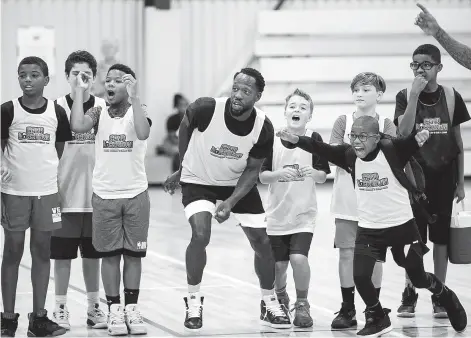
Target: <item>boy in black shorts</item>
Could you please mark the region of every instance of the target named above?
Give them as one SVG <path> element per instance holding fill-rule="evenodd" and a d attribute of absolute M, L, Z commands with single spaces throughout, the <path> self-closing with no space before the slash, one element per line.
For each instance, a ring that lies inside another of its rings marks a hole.
<path fill-rule="evenodd" d="M 332 146 L 305 136 L 296 136 L 283 129 L 276 135 L 304 150 L 315 153 L 351 173 L 354 181 L 358 205 L 359 224 L 354 251 L 354 279 L 356 287 L 367 307 L 365 312 L 366 326 L 356 334 L 360 336 L 379 336 L 393 329 L 389 317 L 390 309 L 383 309 L 371 280 L 374 265 L 378 261 L 385 261 L 387 248 L 390 247 L 394 259 L 399 266 L 404 267 L 415 287 L 428 289 L 437 298 L 447 311 L 452 326 L 458 332 L 464 331 L 467 324 L 467 314 L 454 292 L 447 287 L 433 274 L 425 272 L 423 262 L 423 255 L 429 250 L 422 242 L 412 211 L 408 192 L 399 180 L 402 174 L 405 178 L 404 168 L 410 158 L 429 137 L 429 132 L 425 129 L 404 139 L 380 140 L 379 127 L 377 120 L 371 117 L 363 116 L 354 121 L 349 137 L 352 145 Z"/>
<path fill-rule="evenodd" d="M 425 180 L 425 192 L 429 199 L 429 210 L 436 214 L 438 218 L 434 224 L 430 224 L 422 217 L 418 216 L 416 220 L 423 241 L 427 242 L 427 229 L 429 229 L 430 240 L 434 243 L 433 248 L 434 272 L 438 279 L 445 283 L 448 261 L 448 248 L 451 216 L 454 197 L 459 202 L 465 197 L 464 184 L 464 172 L 463 143 L 461 135 L 460 125 L 470 119 L 466 106 L 460 94 L 451 88 L 437 84 L 437 77 L 442 68 L 440 50 L 434 45 L 427 44 L 418 47 L 414 52 L 410 66 L 413 71 L 415 78 L 410 88 L 405 89 L 399 92 L 396 97 L 395 121 L 400 135 L 407 136 L 415 130 L 427 129 L 431 135 L 427 143 L 414 156 L 423 168 Z M 412 284 L 406 280 L 406 287 L 402 296 L 402 304 L 398 310 L 398 317 L 413 317 L 418 296 Z M 433 314 L 435 318 L 446 318 L 446 311 L 436 297 L 432 296 Z"/>

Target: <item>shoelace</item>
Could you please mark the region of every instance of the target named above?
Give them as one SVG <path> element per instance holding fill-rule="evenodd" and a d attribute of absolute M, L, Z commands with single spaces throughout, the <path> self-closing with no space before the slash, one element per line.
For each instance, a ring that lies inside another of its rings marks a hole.
<path fill-rule="evenodd" d="M 280 304 L 278 303 L 274 304 L 266 305 L 266 309 L 276 317 L 285 317 L 286 315 L 284 311 L 282 309 Z"/>
<path fill-rule="evenodd" d="M 348 315 L 348 314 L 350 310 L 349 310 L 346 308 L 342 307 L 339 311 L 335 312 L 334 315 L 340 314 L 344 315 Z"/>
<path fill-rule="evenodd" d="M 89 312 L 89 314 L 96 318 L 102 318 L 106 317 L 105 313 L 100 309 L 98 308 L 94 308 L 93 310 Z"/>
<path fill-rule="evenodd" d="M 117 311 L 115 312 L 111 312 L 109 313 L 110 323 L 113 324 L 120 324 L 125 322 L 125 315 L 123 311 Z"/>
<path fill-rule="evenodd" d="M 200 304 L 189 304 L 188 307 L 188 317 L 191 318 L 197 318 L 201 317 L 202 305 Z"/>
<path fill-rule="evenodd" d="M 130 324 L 141 324 L 143 323 L 143 319 L 139 311 L 140 310 L 134 309 L 133 310 L 126 313 L 127 318 Z"/>
<path fill-rule="evenodd" d="M 303 313 L 304 314 L 308 314 L 307 305 L 303 303 L 296 303 L 294 307 L 289 311 L 291 312 L 298 311 Z"/>
<path fill-rule="evenodd" d="M 61 320 L 65 320 L 69 318 L 69 311 L 64 308 L 59 308 L 59 309 L 54 315 L 57 319 Z"/>

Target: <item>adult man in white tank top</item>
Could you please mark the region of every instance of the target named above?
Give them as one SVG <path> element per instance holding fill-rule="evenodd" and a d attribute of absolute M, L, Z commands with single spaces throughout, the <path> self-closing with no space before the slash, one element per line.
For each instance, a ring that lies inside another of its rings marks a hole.
<path fill-rule="evenodd" d="M 93 191 L 92 201 L 93 217 L 93 229 L 92 237 L 93 245 L 102 257 L 102 278 L 109 309 L 107 326 L 109 335 L 141 334 L 145 334 L 147 330 L 137 305 L 141 274 L 141 258 L 146 255 L 150 210 L 150 203 L 147 189 L 148 185 L 144 162 L 151 123 L 139 98 L 135 74 L 128 66 L 116 64 L 109 68 L 105 82 L 106 96 L 110 106 L 106 108 L 94 107 L 83 113 L 84 92 L 89 88 L 89 76 L 81 71 L 77 77 L 77 86 L 71 116 L 71 129 L 78 133 L 85 133 L 94 128 L 96 132 L 95 147 L 95 164 L 92 183 Z M 123 276 L 125 307 L 120 303 L 120 267 L 121 255 L 124 259 Z"/>
<path fill-rule="evenodd" d="M 433 274 L 425 272 L 422 258 L 429 250 L 423 242 L 413 214 L 408 190 L 399 181 L 399 172 L 405 177 L 404 168 L 410 159 L 429 138 L 429 130 L 423 130 L 404 139 L 394 139 L 387 142 L 380 138 L 378 120 L 369 116 L 362 116 L 354 122 L 349 137 L 352 145 L 333 146 L 304 136 L 296 136 L 284 130 L 277 134 L 284 140 L 292 143 L 304 150 L 315 153 L 349 172 L 354 180 L 358 206 L 358 217 L 359 223 L 354 252 L 354 279 L 356 287 L 366 305 L 365 318 L 365 327 L 356 334 L 360 336 L 377 337 L 393 329 L 388 315 L 391 310 L 382 307 L 371 279 L 374 266 L 377 261 L 385 262 L 386 252 L 389 247 L 396 263 L 405 269 L 415 287 L 427 289 L 438 298 L 448 314 L 452 327 L 458 332 L 465 331 L 467 324 L 467 314 L 455 293 L 446 286 Z M 388 143 L 391 151 L 386 150 Z"/>
<path fill-rule="evenodd" d="M 274 291 L 275 265 L 266 228 L 263 205 L 256 185 L 261 166 L 264 160 L 270 153 L 273 146 L 274 133 L 272 124 L 262 111 L 253 107 L 260 98 L 265 86 L 264 78 L 256 69 L 245 68 L 235 74 L 230 98 L 200 98 L 189 106 L 179 129 L 179 145 L 182 164 L 179 171 L 170 176 L 165 183 L 165 189 L 172 194 L 180 181 L 182 186 L 182 200 L 187 218 L 192 228 L 192 238 L 186 252 L 186 263 L 188 287 L 188 297 L 184 298 L 186 305 L 185 327 L 192 331 L 201 329 L 203 322 L 203 298 L 199 293 L 203 272 L 206 262 L 206 246 L 210 243 L 211 223 L 213 217 L 221 223 L 227 220 L 232 212 L 240 223 L 255 252 L 255 270 L 259 278 L 262 294 L 260 319 L 262 324 L 280 328 L 287 328 L 291 326 L 290 321 L 278 302 Z M 223 201 L 216 208 L 216 200 Z"/>
<path fill-rule="evenodd" d="M 64 152 L 59 164 L 58 180 L 62 211 L 62 228 L 53 232 L 51 240 L 51 259 L 54 259 L 56 307 L 53 316 L 57 323 L 70 331 L 69 312 L 67 305 L 67 292 L 69 284 L 72 259 L 77 258 L 77 252 L 80 248 L 82 260 L 82 269 L 87 295 L 87 326 L 94 328 L 106 328 L 106 317 L 99 307 L 99 271 L 100 255 L 92 245 L 92 177 L 95 160 L 95 134 L 93 129 L 86 133 L 73 133 L 73 139 L 65 144 Z M 64 108 L 69 118 L 75 96 L 76 78 L 82 71 L 94 80 L 97 69 L 97 63 L 93 55 L 86 51 L 77 51 L 70 54 L 65 62 L 65 74 L 71 88 L 71 93 L 56 99 L 57 104 Z M 90 95 L 90 88 L 93 81 L 89 81 L 89 86 L 84 93 L 84 112 L 93 107 L 106 108 L 106 103 L 103 99 Z"/>
<path fill-rule="evenodd" d="M 4 229 L 4 248 L 2 260 L 1 279 L 3 306 L 4 311 L 1 315 L 1 336 L 14 337 L 17 329 L 19 314 L 14 312 L 19 268 L 24 248 L 26 230 L 30 227 L 31 278 L 33 289 L 33 312 L 29 314 L 28 336 L 39 337 L 63 335 L 67 330 L 48 319 L 45 304 L 50 274 L 50 242 L 52 231 L 61 228 L 61 213 L 57 182 L 57 175 L 59 159 L 62 154 L 64 143 L 72 138 L 69 123 L 64 109 L 43 97 L 44 87 L 49 83 L 48 67 L 44 60 L 34 56 L 23 58 L 18 67 L 18 79 L 23 94 L 20 98 L 3 103 L 1 107 L 2 151 L 2 165 L 10 170 L 11 176 L 9 181 L 2 180 L 1 193 L 2 215 L 1 222 Z"/>

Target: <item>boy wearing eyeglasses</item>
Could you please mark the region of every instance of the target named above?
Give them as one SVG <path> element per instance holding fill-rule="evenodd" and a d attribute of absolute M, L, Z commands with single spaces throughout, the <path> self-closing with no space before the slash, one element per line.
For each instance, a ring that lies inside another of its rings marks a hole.
<path fill-rule="evenodd" d="M 378 121 L 370 116 L 363 116 L 355 119 L 349 135 L 350 143 L 333 146 L 307 136 L 298 136 L 285 129 L 275 133 L 278 137 L 294 146 L 322 157 L 349 172 L 354 183 L 358 206 L 358 216 L 359 224 L 355 241 L 353 271 L 355 286 L 366 305 L 365 316 L 365 327 L 358 332 L 357 336 L 378 337 L 393 329 L 389 316 L 390 309 L 383 308 L 371 279 L 376 261 L 385 262 L 387 249 L 391 247 L 391 252 L 395 262 L 406 270 L 413 284 L 418 288 L 428 289 L 443 305 L 449 316 L 452 327 L 458 332 L 465 331 L 467 324 L 467 314 L 455 293 L 446 286 L 434 275 L 424 270 L 423 257 L 429 250 L 422 241 L 413 214 L 409 194 L 412 182 L 405 176 L 404 169 L 413 154 L 426 143 L 430 134 L 428 130 L 422 130 L 411 134 L 406 138 L 389 139 L 380 133 Z M 414 195 L 423 195 L 422 191 L 415 189 Z"/>
<path fill-rule="evenodd" d="M 339 249 L 339 275 L 342 299 L 341 307 L 331 325 L 331 329 L 348 329 L 357 326 L 354 298 L 355 288 L 353 273 L 353 265 L 355 241 L 358 227 L 358 207 L 353 183 L 350 174 L 342 168 L 336 167 L 331 204 L 331 212 L 335 219 L 335 231 L 334 246 Z M 379 131 L 392 136 L 396 136 L 396 128 L 391 120 L 380 116 L 376 111 L 377 105 L 380 101 L 386 89 L 386 83 L 382 77 L 374 73 L 364 72 L 355 76 L 350 85 L 353 101 L 356 107 L 354 112 L 339 116 L 334 123 L 330 140 L 331 145 L 350 144 L 348 136 L 355 120 L 362 116 L 371 116 L 379 122 Z M 373 283 L 379 295 L 382 278 L 382 265 L 379 261 L 375 266 L 372 278 Z"/>
<path fill-rule="evenodd" d="M 427 242 L 427 229 L 429 229 L 429 238 L 433 244 L 434 272 L 441 282 L 445 282 L 448 260 L 448 247 L 451 215 L 454 197 L 459 202 L 465 197 L 464 182 L 463 144 L 459 125 L 470 119 L 466 106 L 460 94 L 456 90 L 437 84 L 437 75 L 442 69 L 440 50 L 436 46 L 429 44 L 419 46 L 414 52 L 410 66 L 415 77 L 411 87 L 397 93 L 394 123 L 398 126 L 398 131 L 402 136 L 406 136 L 416 131 L 427 129 L 430 133 L 430 140 L 414 155 L 424 171 L 425 185 L 425 192 L 429 200 L 428 210 L 436 214 L 438 218 L 434 224 L 430 224 L 416 212 L 416 220 L 423 241 Z M 402 304 L 398 309 L 398 317 L 414 317 L 418 295 L 406 274 L 406 285 L 402 297 Z M 432 295 L 433 312 L 434 318 L 447 318 L 447 314 L 437 297 Z"/>

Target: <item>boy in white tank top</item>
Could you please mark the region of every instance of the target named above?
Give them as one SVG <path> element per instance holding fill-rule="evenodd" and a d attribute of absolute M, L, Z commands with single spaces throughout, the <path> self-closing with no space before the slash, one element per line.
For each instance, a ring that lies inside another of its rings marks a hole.
<path fill-rule="evenodd" d="M 14 337 L 17 329 L 19 314 L 14 312 L 19 267 L 23 253 L 26 229 L 30 228 L 31 272 L 33 287 L 33 312 L 29 314 L 28 336 L 44 337 L 61 335 L 66 332 L 65 328 L 48 319 L 45 304 L 50 274 L 50 263 L 49 254 L 52 231 L 61 228 L 61 214 L 57 182 L 58 163 L 63 151 L 64 142 L 71 140 L 72 136 L 67 116 L 63 108 L 43 97 L 44 87 L 49 83 L 48 66 L 42 59 L 33 56 L 24 58 L 18 66 L 18 79 L 23 94 L 20 98 L 3 103 L 1 107 L 2 151 L 2 167 L 7 168 L 11 175 L 9 180 L 2 176 L 1 196 L 2 212 L 1 222 L 4 229 L 5 238 L 3 251 L 1 280 L 4 311 L 1 315 L 1 336 Z"/>
<path fill-rule="evenodd" d="M 54 231 L 51 240 L 51 259 L 54 259 L 56 309 L 53 315 L 58 324 L 70 331 L 69 313 L 66 303 L 71 267 L 71 260 L 77 258 L 77 252 L 80 248 L 82 260 L 82 270 L 86 288 L 88 305 L 87 314 L 87 325 L 92 328 L 106 328 L 106 316 L 99 307 L 99 286 L 100 276 L 99 271 L 100 255 L 92 245 L 92 208 L 91 204 L 92 192 L 91 180 L 95 161 L 95 133 L 92 129 L 89 133 L 73 133 L 73 139 L 65 144 L 64 153 L 59 163 L 58 179 L 62 210 L 62 228 Z M 67 115 L 70 119 L 71 110 L 75 96 L 76 77 L 82 71 L 94 80 L 98 69 L 96 59 L 88 51 L 77 51 L 70 54 L 65 62 L 65 74 L 71 88 L 71 93 L 59 98 L 55 101 L 66 110 Z M 89 81 L 89 86 L 84 94 L 84 112 L 93 107 L 106 108 L 106 102 L 102 99 L 89 94 L 93 81 Z"/>
<path fill-rule="evenodd" d="M 337 166 L 334 181 L 331 205 L 331 211 L 335 219 L 335 233 L 334 246 L 339 249 L 339 271 L 342 299 L 342 305 L 340 310 L 331 325 L 332 329 L 345 329 L 357 326 L 354 299 L 355 288 L 353 277 L 353 254 L 358 224 L 358 215 L 356 197 L 350 174 Z M 361 116 L 372 116 L 378 120 L 381 132 L 392 136 L 396 136 L 396 129 L 391 119 L 380 117 L 376 112 L 376 106 L 380 101 L 386 89 L 386 83 L 382 77 L 373 73 L 368 72 L 358 74 L 352 81 L 350 86 L 356 110 L 350 114 L 339 116 L 334 124 L 329 144 L 338 145 L 350 142 L 348 135 L 355 119 Z M 379 294 L 382 276 L 382 263 L 377 263 L 374 270 L 372 281 Z"/>
<path fill-rule="evenodd" d="M 127 65 L 115 64 L 108 71 L 105 83 L 106 95 L 109 107 L 94 107 L 83 113 L 84 92 L 89 88 L 88 82 L 92 79 L 84 72 L 79 73 L 71 117 L 71 127 L 74 132 L 85 133 L 94 128 L 96 132 L 95 151 L 95 161 L 92 184 L 93 190 L 92 202 L 93 215 L 92 240 L 94 248 L 102 255 L 102 278 L 109 309 L 107 326 L 109 335 L 143 334 L 148 332 L 137 306 L 141 275 L 141 258 L 146 255 L 150 210 L 150 203 L 147 189 L 148 185 L 144 164 L 151 121 L 139 99 L 135 74 Z M 120 256 L 124 256 L 123 277 L 125 303 L 123 308 L 120 299 Z"/>
<path fill-rule="evenodd" d="M 269 184 L 268 199 L 266 203 L 267 231 L 276 263 L 275 276 L 275 288 L 278 299 L 288 314 L 290 310 L 290 304 L 289 297 L 286 291 L 287 275 L 287 269 L 290 262 L 292 267 L 297 299 L 294 306 L 295 314 L 293 322 L 294 326 L 306 328 L 313 326 L 313 321 L 310 315 L 310 306 L 307 298 L 310 280 L 310 268 L 308 260 L 308 255 L 313 235 L 317 213 L 316 183 L 324 183 L 330 170 L 329 164 L 326 160 L 297 148 L 293 148 L 287 143 L 276 137 L 271 156 L 266 159 L 259 177 L 262 184 Z M 314 106 L 311 97 L 303 91 L 297 89 L 286 98 L 285 112 L 286 126 L 293 134 L 311 137 L 322 141 L 321 135 L 306 128 L 307 123 L 311 120 Z"/>
<path fill-rule="evenodd" d="M 383 308 L 371 279 L 376 261 L 385 262 L 387 249 L 391 247 L 391 252 L 395 262 L 405 269 L 415 287 L 429 290 L 439 301 L 445 310 L 455 331 L 463 332 L 467 325 L 467 314 L 455 293 L 441 282 L 436 275 L 426 272 L 424 268 L 423 257 L 429 250 L 423 242 L 413 215 L 409 191 L 416 197 L 424 195 L 423 191 L 416 190 L 411 180 L 407 178 L 404 169 L 411 158 L 429 139 L 430 134 L 428 130 L 423 130 L 403 138 L 390 139 L 380 134 L 378 121 L 370 116 L 362 116 L 355 121 L 349 134 L 350 144 L 330 145 L 305 136 L 297 136 L 285 130 L 276 133 L 280 138 L 295 145 L 303 150 L 315 153 L 349 172 L 354 183 L 358 206 L 358 218 L 359 224 L 355 241 L 354 256 L 354 283 L 362 299 L 366 305 L 365 316 L 365 327 L 357 332 L 358 336 L 377 337 L 389 332 L 393 329 L 389 316 L 390 310 Z"/>

